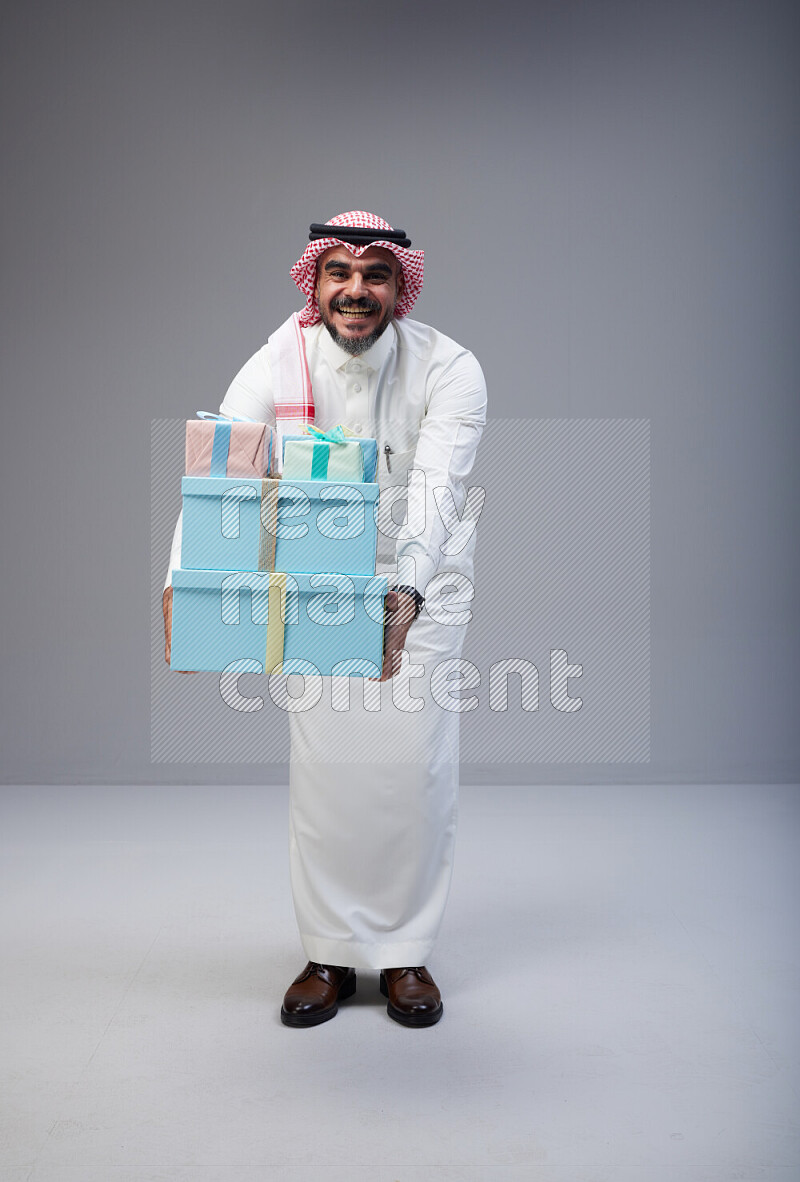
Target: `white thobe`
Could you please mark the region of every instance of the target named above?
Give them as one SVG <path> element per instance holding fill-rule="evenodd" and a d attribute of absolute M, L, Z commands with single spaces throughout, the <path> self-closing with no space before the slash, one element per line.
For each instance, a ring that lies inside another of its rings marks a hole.
<path fill-rule="evenodd" d="M 463 644 L 469 592 L 446 590 L 454 578 L 471 581 L 475 534 L 454 533 L 465 504 L 465 487 L 485 421 L 486 393 L 482 370 L 472 354 L 429 326 L 405 318 L 393 321 L 373 347 L 355 358 L 337 346 L 322 324 L 304 330 L 318 428 L 329 429 L 339 423 L 379 442 L 379 484 L 406 486 L 409 468 L 420 474 L 408 486 L 407 524 L 398 530 L 382 521 L 389 538 L 379 535 L 377 566 L 428 595 L 428 603 L 409 631 L 402 668 L 390 682 L 366 687 L 357 680 L 323 678 L 325 692 L 312 709 L 290 712 L 290 863 L 293 899 L 303 947 L 310 961 L 375 969 L 426 963 L 443 915 L 451 878 L 458 792 L 458 704 L 443 687 Z M 269 343 L 246 362 L 225 395 L 220 412 L 275 424 Z M 180 566 L 180 525 L 171 556 L 171 568 Z M 379 696 L 380 709 L 367 709 L 369 689 Z M 431 675 L 439 678 L 435 701 L 431 691 Z M 349 691 L 349 709 L 340 706 Z"/>

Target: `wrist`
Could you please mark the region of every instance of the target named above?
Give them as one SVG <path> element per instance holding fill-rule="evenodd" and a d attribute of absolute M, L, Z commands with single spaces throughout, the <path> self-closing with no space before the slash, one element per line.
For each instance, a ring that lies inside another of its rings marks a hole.
<path fill-rule="evenodd" d="M 424 596 L 415 587 L 408 585 L 399 585 L 393 589 L 398 593 L 402 593 L 413 599 L 415 604 L 415 609 L 414 620 L 416 620 L 420 613 L 424 602 Z"/>

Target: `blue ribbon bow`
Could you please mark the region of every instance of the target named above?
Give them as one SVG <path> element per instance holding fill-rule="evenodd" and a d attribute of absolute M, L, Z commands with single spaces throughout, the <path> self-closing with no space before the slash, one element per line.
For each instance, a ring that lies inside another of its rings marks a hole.
<path fill-rule="evenodd" d="M 317 441 L 324 441 L 336 444 L 342 444 L 349 442 L 341 425 L 338 425 L 330 431 L 325 432 L 308 423 L 309 431 Z"/>

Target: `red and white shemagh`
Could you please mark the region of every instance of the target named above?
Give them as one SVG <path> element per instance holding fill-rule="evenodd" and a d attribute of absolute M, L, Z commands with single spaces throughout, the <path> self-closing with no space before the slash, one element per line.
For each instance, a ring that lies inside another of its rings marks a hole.
<path fill-rule="evenodd" d="M 301 432 L 304 423 L 313 423 L 315 419 L 315 408 L 310 375 L 299 314 L 294 312 L 269 338 L 274 402 L 277 425 L 283 433 Z M 281 465 L 281 446 L 279 442 L 278 449 L 278 469 Z"/>
<path fill-rule="evenodd" d="M 378 239 L 362 246 L 344 242 L 336 238 L 334 229 L 331 236 L 310 241 L 301 257 L 291 268 L 290 274 L 301 292 L 307 296 L 306 306 L 299 314 L 299 323 L 304 327 L 309 327 L 319 322 L 321 318 L 315 294 L 316 280 L 316 261 L 321 254 L 332 247 L 343 246 L 356 257 L 360 257 L 370 247 L 380 247 L 393 253 L 401 265 L 405 283 L 404 290 L 395 307 L 394 316 L 399 318 L 408 314 L 415 304 L 423 285 L 424 251 L 406 248 L 390 241 Z M 349 226 L 378 231 L 394 231 L 389 223 L 373 214 L 365 211 L 350 211 L 335 216 L 325 223 L 333 228 L 337 226 Z"/>

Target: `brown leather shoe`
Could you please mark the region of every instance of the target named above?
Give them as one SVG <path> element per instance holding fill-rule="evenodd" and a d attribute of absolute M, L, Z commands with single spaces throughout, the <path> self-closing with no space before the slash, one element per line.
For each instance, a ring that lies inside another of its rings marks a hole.
<path fill-rule="evenodd" d="M 442 1017 L 443 1007 L 440 992 L 427 969 L 422 967 L 384 969 L 380 976 L 380 991 L 388 999 L 387 1014 L 400 1024 L 411 1027 L 423 1027 L 435 1024 Z"/>
<path fill-rule="evenodd" d="M 281 1011 L 281 1019 L 284 1024 L 295 1027 L 304 1027 L 317 1025 L 334 1017 L 338 1010 L 338 1003 L 354 994 L 356 989 L 356 975 L 354 969 L 309 962 L 287 991 Z"/>

